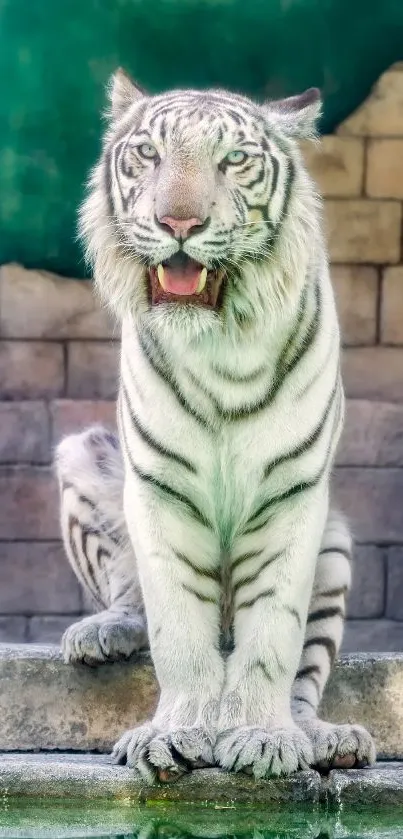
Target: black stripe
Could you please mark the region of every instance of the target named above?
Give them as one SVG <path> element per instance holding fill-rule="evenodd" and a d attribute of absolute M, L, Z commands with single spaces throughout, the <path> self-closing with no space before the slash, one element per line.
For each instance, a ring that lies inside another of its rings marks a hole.
<path fill-rule="evenodd" d="M 261 592 L 253 598 L 249 600 L 243 601 L 236 606 L 237 611 L 241 609 L 250 608 L 254 606 L 259 600 L 275 596 L 277 590 L 273 587 L 269 589 Z"/>
<path fill-rule="evenodd" d="M 334 405 L 334 400 L 339 383 L 337 379 L 329 398 L 324 412 L 320 421 L 316 427 L 305 440 L 288 453 L 278 457 L 265 466 L 263 475 L 266 480 L 271 473 L 273 469 L 286 462 L 294 459 L 304 454 L 318 441 L 321 436 L 331 411 Z"/>
<path fill-rule="evenodd" d="M 336 646 L 334 641 L 330 638 L 326 636 L 316 636 L 305 641 L 303 648 L 305 650 L 313 646 L 321 646 L 325 647 L 328 653 L 331 664 L 334 662 L 336 655 Z"/>
<path fill-rule="evenodd" d="M 214 598 L 207 596 L 204 595 L 200 593 L 188 586 L 184 584 L 182 587 L 186 591 L 194 596 L 200 601 L 204 603 L 210 603 L 216 605 L 217 605 L 217 600 Z"/>
<path fill-rule="evenodd" d="M 307 623 L 312 623 L 324 619 L 331 618 L 337 616 L 344 618 L 344 612 L 341 607 L 333 606 L 335 607 L 330 607 L 319 609 L 313 612 L 308 615 Z"/>
<path fill-rule="evenodd" d="M 318 281 L 315 287 L 315 307 L 313 316 L 304 335 L 302 337 L 301 342 L 294 355 L 286 364 L 285 375 L 289 375 L 302 360 L 312 345 L 316 337 L 320 322 L 322 301 L 320 285 Z"/>
<path fill-rule="evenodd" d="M 161 455 L 170 459 L 184 467 L 194 474 L 197 474 L 197 469 L 193 464 L 181 455 L 178 454 L 169 449 L 159 442 L 151 435 L 150 431 L 142 426 L 131 405 L 127 389 L 123 381 L 122 382 L 122 390 L 124 398 L 130 417 L 131 422 L 139 435 L 146 444 Z"/>
<path fill-rule="evenodd" d="M 189 498 L 182 493 L 178 492 L 168 485 L 160 481 L 152 475 L 144 472 L 135 463 L 127 444 L 127 440 L 124 433 L 124 428 L 122 427 L 122 434 L 127 456 L 129 460 L 132 471 L 136 474 L 138 478 L 144 482 L 149 484 L 166 495 L 168 499 L 179 502 L 185 506 L 192 517 L 200 523 L 212 530 L 212 525 L 207 518 Z"/>
<path fill-rule="evenodd" d="M 316 705 L 312 701 L 305 697 L 297 696 L 292 696 L 293 701 L 305 703 L 315 710 L 316 710 Z"/>
<path fill-rule="evenodd" d="M 259 550 L 245 553 L 236 558 L 233 563 L 231 567 L 232 571 L 240 565 L 249 560 L 258 557 L 262 555 L 263 549 Z"/>
<path fill-rule="evenodd" d="M 319 553 L 319 557 L 325 555 L 333 553 L 337 553 L 345 557 L 350 562 L 352 558 L 350 551 L 342 547 L 332 546 L 333 547 L 328 547 L 321 549 Z"/>
<path fill-rule="evenodd" d="M 201 425 L 205 429 L 210 430 L 210 425 L 206 419 L 195 410 L 182 393 L 169 368 L 161 353 L 159 359 L 156 358 L 156 354 L 159 348 L 155 339 L 148 333 L 146 338 L 144 329 L 138 336 L 140 345 L 150 365 L 154 371 L 167 385 L 173 393 L 181 407 Z"/>
<path fill-rule="evenodd" d="M 229 370 L 225 370 L 218 365 L 214 364 L 211 369 L 218 376 L 228 382 L 236 384 L 245 384 L 254 382 L 264 374 L 266 370 L 266 366 L 264 365 L 258 368 L 254 371 L 248 374 L 242 375 L 238 375 Z"/>
<path fill-rule="evenodd" d="M 327 461 L 317 476 L 309 480 L 298 482 L 282 493 L 270 498 L 263 502 L 253 515 L 248 520 L 245 528 L 242 532 L 243 535 L 254 532 L 267 524 L 271 517 L 270 514 L 265 521 L 256 525 L 253 523 L 265 512 L 269 512 L 272 507 L 289 500 L 295 496 L 301 493 L 317 486 L 321 480 L 327 465 Z"/>
<path fill-rule="evenodd" d="M 284 608 L 286 611 L 294 617 L 300 629 L 302 627 L 302 623 L 301 618 L 298 612 L 295 608 L 285 605 Z"/>
<path fill-rule="evenodd" d="M 88 571 L 88 578 L 85 574 L 78 555 L 73 532 L 75 527 L 78 527 L 82 542 L 82 526 L 79 520 L 71 514 L 68 519 L 68 541 L 74 559 L 76 563 L 75 570 L 84 587 L 87 587 L 90 591 L 97 604 L 103 609 L 105 605 L 99 595 L 98 589 L 92 569 L 88 561 L 86 564 L 86 571 Z M 88 560 L 86 553 L 84 553 L 85 558 Z"/>
<path fill-rule="evenodd" d="M 298 670 L 298 671 L 295 677 L 297 681 L 310 676 L 315 675 L 321 676 L 321 671 L 319 665 L 309 665 Z"/>
<path fill-rule="evenodd" d="M 347 586 L 343 586 L 343 587 L 333 589 L 325 591 L 326 592 L 318 592 L 317 595 L 319 597 L 331 597 L 344 596 L 346 595 L 348 591 L 348 587 Z"/>
<path fill-rule="evenodd" d="M 224 408 L 217 400 L 214 394 L 203 385 L 198 380 L 193 374 L 189 375 L 192 381 L 211 402 L 220 417 L 225 421 L 239 421 L 258 413 L 272 403 L 281 387 L 284 383 L 289 371 L 289 366 L 286 362 L 286 358 L 295 341 L 299 334 L 299 329 L 305 313 L 307 298 L 307 287 L 305 286 L 301 296 L 300 304 L 294 330 L 289 337 L 279 357 L 274 375 L 273 380 L 268 390 L 259 401 L 251 404 L 228 409 Z M 302 358 L 303 353 L 299 349 Z"/>
<path fill-rule="evenodd" d="M 250 670 L 256 669 L 260 669 L 267 681 L 272 682 L 272 677 L 267 668 L 267 667 L 263 661 L 259 659 L 260 660 L 253 661 L 250 666 Z"/>
<path fill-rule="evenodd" d="M 196 565 L 186 556 L 182 552 L 174 551 L 175 555 L 178 559 L 189 567 L 190 567 L 193 572 L 199 576 L 219 582 L 221 578 L 220 572 L 217 570 L 213 570 L 203 569 Z"/>
<path fill-rule="evenodd" d="M 272 562 L 276 561 L 283 553 L 283 551 L 279 551 L 273 555 L 268 558 L 259 568 L 255 573 L 248 576 L 242 578 L 234 584 L 233 589 L 234 594 L 240 589 L 244 586 L 254 583 L 259 577 L 264 569 L 269 566 Z M 256 553 L 256 555 L 262 554 L 262 551 Z M 235 569 L 235 563 L 232 567 L 232 571 Z M 251 558 L 250 555 L 245 555 L 249 558 Z M 243 559 L 241 556 L 241 560 Z M 239 565 L 239 561 L 237 564 Z"/>
<path fill-rule="evenodd" d="M 277 158 L 269 151 L 269 155 L 272 167 L 272 179 L 269 198 L 269 203 L 273 196 L 277 186 L 278 181 L 279 169 L 279 162 Z"/>

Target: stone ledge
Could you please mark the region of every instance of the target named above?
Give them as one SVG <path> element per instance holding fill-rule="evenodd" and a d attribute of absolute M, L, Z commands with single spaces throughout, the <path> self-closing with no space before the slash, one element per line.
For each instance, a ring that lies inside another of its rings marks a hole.
<path fill-rule="evenodd" d="M 157 700 L 158 690 L 150 657 L 144 656 L 136 661 L 90 668 L 83 665 L 65 665 L 56 646 L 0 645 L 0 751 L 62 750 L 108 752 L 121 733 L 148 718 L 152 713 Z M 335 667 L 322 704 L 322 717 L 337 722 L 353 722 L 365 725 L 375 737 L 379 758 L 393 760 L 403 759 L 403 654 L 380 654 L 344 655 Z"/>
<path fill-rule="evenodd" d="M 320 807 L 338 808 L 343 805 L 363 805 L 367 808 L 378 806 L 403 807 L 403 763 L 379 763 L 371 769 L 357 770 L 334 770 L 326 777 L 322 777 L 314 770 L 297 773 L 291 777 L 258 781 L 241 773 L 227 773 L 217 769 L 196 770 L 172 784 L 146 785 L 132 769 L 111 764 L 109 757 L 104 755 L 63 753 L 21 754 L 0 753 L 0 789 L 7 798 L 63 799 L 93 801 L 99 799 L 119 802 L 127 806 L 134 804 L 172 803 L 177 802 L 232 807 L 239 805 L 309 805 L 311 810 Z"/>

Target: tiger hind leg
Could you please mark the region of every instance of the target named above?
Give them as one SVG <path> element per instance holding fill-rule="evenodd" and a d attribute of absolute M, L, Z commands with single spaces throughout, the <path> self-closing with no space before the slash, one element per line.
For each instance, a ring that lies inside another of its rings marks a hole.
<path fill-rule="evenodd" d="M 343 518 L 335 512 L 331 512 L 328 518 L 317 562 L 312 596 L 309 608 L 305 637 L 300 664 L 292 690 L 292 710 L 294 720 L 310 739 L 314 753 L 315 764 L 319 769 L 340 768 L 350 768 L 374 763 L 376 758 L 374 741 L 366 729 L 359 725 L 326 723 L 317 716 L 319 704 L 334 661 L 338 654 L 342 640 L 346 599 L 351 583 L 351 564 L 352 542 L 348 528 Z"/>
<path fill-rule="evenodd" d="M 130 544 L 123 517 L 123 466 L 117 438 L 100 426 L 95 426 L 82 433 L 66 437 L 57 447 L 55 463 L 60 489 L 60 511 L 63 540 L 68 559 L 80 583 L 93 600 L 98 612 L 75 623 L 67 629 L 62 640 L 62 651 L 67 662 L 82 662 L 93 665 L 127 658 L 141 649 L 148 647 L 145 614 L 138 577 L 135 557 Z"/>

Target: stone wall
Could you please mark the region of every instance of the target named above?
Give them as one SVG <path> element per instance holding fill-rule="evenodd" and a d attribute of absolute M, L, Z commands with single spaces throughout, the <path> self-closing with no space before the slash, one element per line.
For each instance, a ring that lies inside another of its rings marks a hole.
<path fill-rule="evenodd" d="M 403 649 L 403 266 L 402 235 L 403 167 L 403 65 L 396 65 L 380 79 L 368 101 L 320 145 L 305 147 L 306 160 L 325 197 L 325 213 L 333 276 L 344 337 L 343 369 L 348 400 L 346 429 L 338 457 L 334 480 L 337 498 L 351 520 L 357 543 L 354 588 L 350 601 L 345 650 Z M 114 397 L 116 392 L 118 352 L 116 328 L 96 306 L 89 283 L 63 279 L 41 272 L 27 272 L 17 266 L 4 266 L 0 272 L 0 640 L 58 641 L 63 628 L 85 609 L 82 595 L 61 551 L 57 513 L 57 493 L 51 467 L 52 449 L 61 436 L 98 420 L 114 426 Z"/>

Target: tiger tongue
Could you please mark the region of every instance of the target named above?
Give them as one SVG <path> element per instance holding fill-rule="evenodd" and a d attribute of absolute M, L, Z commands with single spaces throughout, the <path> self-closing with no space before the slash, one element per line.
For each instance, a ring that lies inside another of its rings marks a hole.
<path fill-rule="evenodd" d="M 186 265 L 174 267 L 166 266 L 163 267 L 163 274 L 161 270 L 162 266 L 158 266 L 158 278 L 162 286 L 166 292 L 180 296 L 190 296 L 198 292 L 202 277 L 200 276 L 206 271 L 199 265 L 189 260 Z"/>

